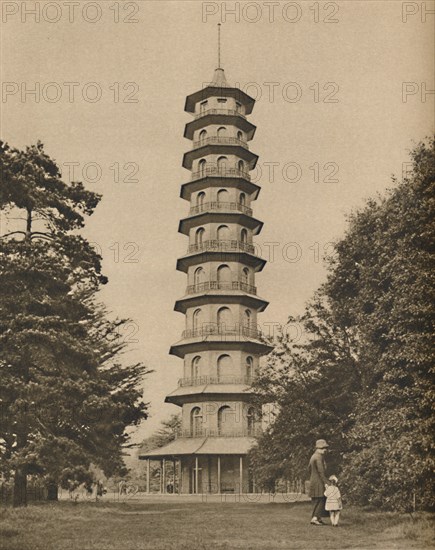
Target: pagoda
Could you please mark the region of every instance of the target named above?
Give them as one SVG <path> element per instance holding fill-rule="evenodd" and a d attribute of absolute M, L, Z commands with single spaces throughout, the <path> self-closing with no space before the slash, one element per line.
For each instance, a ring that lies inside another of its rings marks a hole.
<path fill-rule="evenodd" d="M 179 222 L 179 232 L 188 237 L 187 253 L 177 260 L 177 269 L 187 275 L 187 288 L 184 296 L 175 302 L 175 310 L 185 316 L 185 328 L 180 340 L 170 348 L 170 353 L 184 360 L 184 371 L 177 388 L 166 397 L 166 402 L 181 406 L 182 428 L 176 439 L 164 447 L 140 453 L 139 458 L 147 461 L 147 490 L 150 491 L 150 460 L 160 460 L 160 492 L 166 492 L 168 485 L 180 494 L 213 493 L 255 493 L 255 480 L 247 461 L 247 455 L 261 429 L 261 416 L 252 403 L 251 383 L 259 368 L 260 357 L 270 352 L 271 346 L 266 343 L 257 327 L 257 316 L 269 303 L 258 296 L 254 275 L 263 269 L 266 262 L 256 254 L 253 239 L 261 230 L 263 223 L 253 216 L 253 202 L 257 199 L 260 189 L 251 179 L 250 171 L 254 169 L 258 158 L 248 147 L 256 128 L 248 119 L 254 107 L 254 99 L 239 89 L 229 85 L 222 68 L 218 65 L 211 83 L 186 98 L 185 111 L 192 115 L 192 120 L 185 125 L 184 137 L 192 142 L 192 148 L 184 154 L 182 166 L 191 172 L 190 181 L 181 186 L 181 198 L 189 202 L 188 215 Z"/>

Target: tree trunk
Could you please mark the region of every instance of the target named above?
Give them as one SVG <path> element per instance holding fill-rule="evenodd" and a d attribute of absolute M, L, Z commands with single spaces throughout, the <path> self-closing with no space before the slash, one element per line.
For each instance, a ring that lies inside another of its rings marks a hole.
<path fill-rule="evenodd" d="M 13 506 L 16 507 L 27 506 L 27 473 L 25 467 L 19 467 L 15 470 L 14 479 L 13 502 Z"/>
<path fill-rule="evenodd" d="M 27 473 L 28 465 L 22 465 L 16 467 L 14 474 L 14 481 L 13 504 L 14 507 L 27 506 Z M 19 426 L 16 443 L 17 443 L 15 450 L 18 452 L 26 446 L 27 442 L 27 436 L 28 432 L 27 425 L 27 419 L 26 414 L 20 418 Z"/>

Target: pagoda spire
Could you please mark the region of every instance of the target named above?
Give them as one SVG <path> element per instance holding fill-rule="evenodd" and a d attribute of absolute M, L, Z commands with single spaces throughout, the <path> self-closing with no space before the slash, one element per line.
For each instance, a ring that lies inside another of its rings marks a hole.
<path fill-rule="evenodd" d="M 218 23 L 218 64 L 217 68 L 220 69 L 221 67 L 221 23 Z"/>
<path fill-rule="evenodd" d="M 209 86 L 213 87 L 222 88 L 230 88 L 231 86 L 227 81 L 225 75 L 224 70 L 221 66 L 221 23 L 218 23 L 218 65 L 214 73 L 213 78 Z"/>

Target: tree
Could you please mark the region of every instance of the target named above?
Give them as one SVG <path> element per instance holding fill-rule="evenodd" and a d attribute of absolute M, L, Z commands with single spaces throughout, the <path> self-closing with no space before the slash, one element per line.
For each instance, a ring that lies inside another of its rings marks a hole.
<path fill-rule="evenodd" d="M 293 341 L 286 330 L 277 338 L 274 349 L 269 357 L 265 368 L 254 383 L 256 405 L 272 412 L 270 424 L 258 441 L 258 447 L 254 447 L 250 454 L 250 458 L 258 484 L 272 491 L 277 480 L 306 479 L 308 470 L 308 454 L 316 439 L 327 438 L 333 451 L 328 459 L 330 468 L 337 470 L 341 453 L 346 449 L 346 443 L 341 434 L 347 432 L 353 421 L 352 414 L 361 384 L 361 375 L 355 354 L 357 345 L 350 331 L 335 318 L 328 300 L 319 292 L 307 306 L 305 313 L 301 317 L 289 319 L 289 327 L 298 324 L 302 327 L 302 341 Z"/>
<path fill-rule="evenodd" d="M 413 172 L 382 198 L 369 202 L 366 208 L 351 217 L 349 231 L 337 248 L 337 258 L 325 290 L 337 301 L 341 301 L 351 325 L 357 328 L 361 342 L 359 360 L 364 372 L 363 390 L 359 396 L 355 413 L 355 423 L 348 436 L 350 451 L 345 457 L 343 472 L 351 499 L 363 503 L 408 510 L 412 509 L 414 498 L 417 506 L 425 508 L 433 507 L 432 471 L 435 465 L 433 450 L 433 408 L 434 355 L 431 343 L 433 330 L 434 266 L 434 241 L 435 139 L 430 139 L 415 147 L 411 153 Z M 364 474 L 355 477 L 355 471 Z"/>
<path fill-rule="evenodd" d="M 28 474 L 44 475 L 53 486 L 74 476 L 83 477 L 92 462 L 109 474 L 122 468 L 122 447 L 127 442 L 126 427 L 138 423 L 147 416 L 147 406 L 142 401 L 138 386 L 148 371 L 142 364 L 122 366 L 117 358 L 125 346 L 120 337 L 118 328 L 127 320 L 109 321 L 104 306 L 96 302 L 96 291 L 108 281 L 101 273 L 101 259 L 84 238 L 70 232 L 84 226 L 83 214 L 91 215 L 101 197 L 87 191 L 78 183 L 67 186 L 62 180 L 56 164 L 44 152 L 42 143 L 22 151 L 1 144 L 0 151 L 1 180 L 0 207 L 8 214 L 25 211 L 26 230 L 8 231 L 0 241 L 0 283 L 2 290 L 0 301 L 0 366 L 3 384 L 0 390 L 2 413 L 0 424 L 2 469 L 4 473 L 14 472 L 14 505 L 21 505 L 26 503 L 26 482 Z M 42 222 L 37 231 L 33 224 Z"/>
<path fill-rule="evenodd" d="M 149 451 L 153 449 L 160 448 L 168 444 L 176 438 L 181 428 L 182 422 L 180 414 L 172 414 L 168 419 L 161 422 L 161 427 L 153 434 L 141 442 L 140 451 L 143 452 Z M 159 466 L 154 463 L 150 468 L 150 486 L 151 490 L 159 490 L 161 482 L 160 478 L 161 474 Z M 175 485 L 178 482 L 177 473 L 169 462 L 166 474 L 173 477 Z"/>
<path fill-rule="evenodd" d="M 265 480 L 281 475 L 287 467 L 303 472 L 309 447 L 320 436 L 330 439 L 335 459 L 339 458 L 343 468 L 342 479 L 348 499 L 359 504 L 372 504 L 394 509 L 410 509 L 415 496 L 418 507 L 433 507 L 430 473 L 434 468 L 433 445 L 433 352 L 431 346 L 433 323 L 432 303 L 434 283 L 433 266 L 435 154 L 434 140 L 430 139 L 415 147 L 411 154 L 413 169 L 411 174 L 380 198 L 369 200 L 364 208 L 351 215 L 346 235 L 336 244 L 334 256 L 330 258 L 327 279 L 299 320 L 305 328 L 305 339 L 302 343 L 276 348 L 284 352 L 279 357 L 275 351 L 264 374 L 258 383 L 259 400 L 275 400 L 280 408 L 276 420 L 260 441 L 253 458 Z M 278 362 L 284 375 L 276 368 Z"/>
<path fill-rule="evenodd" d="M 147 451 L 165 446 L 175 439 L 178 433 L 181 429 L 181 418 L 179 414 L 172 414 L 168 419 L 161 421 L 161 427 L 157 431 L 148 438 L 142 441 L 141 446 L 141 451 Z"/>

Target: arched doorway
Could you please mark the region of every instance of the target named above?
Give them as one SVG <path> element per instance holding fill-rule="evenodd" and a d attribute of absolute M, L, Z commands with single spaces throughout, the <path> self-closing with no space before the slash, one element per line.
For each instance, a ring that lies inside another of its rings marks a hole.
<path fill-rule="evenodd" d="M 191 410 L 190 421 L 190 432 L 191 436 L 198 437 L 202 435 L 202 424 L 203 420 L 201 411 L 200 407 L 195 407 Z"/>
<path fill-rule="evenodd" d="M 231 245 L 231 232 L 228 226 L 224 225 L 222 225 L 218 227 L 217 232 L 217 236 L 218 246 L 219 250 L 224 250 L 230 247 Z"/>
<path fill-rule="evenodd" d="M 195 291 L 201 290 L 200 284 L 201 286 L 205 281 L 206 273 L 205 275 L 205 270 L 201 267 L 200 267 L 195 270 L 194 275 L 194 283 Z"/>
<path fill-rule="evenodd" d="M 200 145 L 201 145 L 205 142 L 207 135 L 207 131 L 205 130 L 201 130 L 200 134 L 199 132 L 199 137 Z"/>
<path fill-rule="evenodd" d="M 205 159 L 201 159 L 198 164 L 199 172 L 200 177 L 204 177 L 206 172 L 206 161 Z"/>
<path fill-rule="evenodd" d="M 232 359 L 230 355 L 224 354 L 219 357 L 217 363 L 217 373 L 218 381 L 222 381 L 229 380 L 234 374 L 233 367 L 233 363 Z"/>
<path fill-rule="evenodd" d="M 217 315 L 217 321 L 220 333 L 230 332 L 234 330 L 234 325 L 233 316 L 231 310 L 227 307 L 223 307 L 218 310 Z"/>
<path fill-rule="evenodd" d="M 201 211 L 204 204 L 206 195 L 205 192 L 199 192 L 196 198 L 196 204 L 198 211 Z"/>
<path fill-rule="evenodd" d="M 198 309 L 194 311 L 193 315 L 193 319 L 192 328 L 194 332 L 194 333 L 199 331 L 202 329 L 203 321 L 203 314 L 201 309 Z"/>
<path fill-rule="evenodd" d="M 222 265 L 218 267 L 217 272 L 218 289 L 231 289 L 232 287 L 232 273 L 230 268 L 226 265 Z"/>
<path fill-rule="evenodd" d="M 227 157 L 223 156 L 220 156 L 217 161 L 217 165 L 218 173 L 222 175 L 225 175 L 227 168 L 228 161 Z"/>
<path fill-rule="evenodd" d="M 201 370 L 200 366 L 201 368 L 200 361 L 201 363 L 201 358 L 200 356 L 196 356 L 192 361 L 191 366 L 191 376 L 192 382 L 197 380 L 200 376 Z"/>
<path fill-rule="evenodd" d="M 246 359 L 246 375 L 248 383 L 252 379 L 253 375 L 253 358 L 250 356 L 249 355 Z"/>
<path fill-rule="evenodd" d="M 255 411 L 254 407 L 249 407 L 247 411 L 247 432 L 249 436 L 251 436 L 255 435 Z"/>
<path fill-rule="evenodd" d="M 218 208 L 224 208 L 228 206 L 229 200 L 229 193 L 226 189 L 222 189 L 218 191 L 217 196 Z"/>
<path fill-rule="evenodd" d="M 233 431 L 234 425 L 234 413 L 230 406 L 226 405 L 219 408 L 218 413 L 218 434 L 222 436 L 222 435 L 231 434 L 234 430 Z"/>
<path fill-rule="evenodd" d="M 218 138 L 221 138 L 226 136 L 227 135 L 227 131 L 226 127 L 220 127 L 219 129 L 218 127 L 217 134 Z"/>
<path fill-rule="evenodd" d="M 204 241 L 205 229 L 203 228 L 198 228 L 195 234 L 195 244 L 197 249 L 198 249 L 202 248 Z"/>

